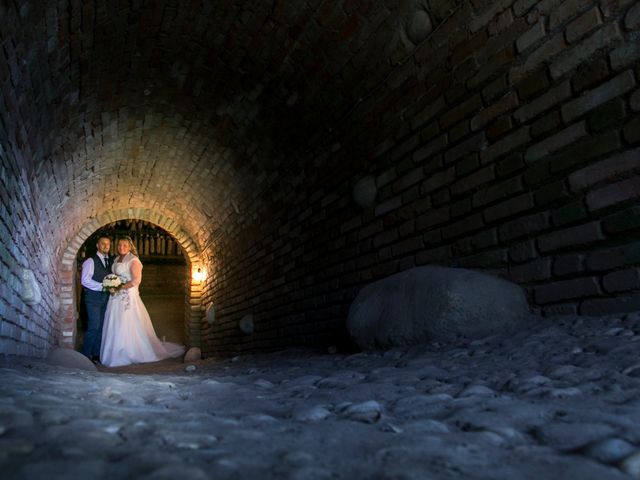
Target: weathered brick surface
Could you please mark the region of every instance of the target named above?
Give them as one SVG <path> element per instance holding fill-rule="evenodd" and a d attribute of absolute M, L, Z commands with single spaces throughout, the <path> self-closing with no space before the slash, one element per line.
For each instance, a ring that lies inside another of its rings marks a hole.
<path fill-rule="evenodd" d="M 554 258 L 553 265 L 553 274 L 559 276 L 563 276 L 580 272 L 584 270 L 584 254 L 571 253 L 569 254 L 559 255 Z"/>
<path fill-rule="evenodd" d="M 550 84 L 549 81 L 548 70 L 547 68 L 543 68 L 531 74 L 525 79 L 516 84 L 518 94 L 521 100 L 527 100 L 539 93 L 544 92 L 548 89 Z"/>
<path fill-rule="evenodd" d="M 640 90 L 636 90 L 631 96 L 629 101 L 630 107 L 633 111 L 640 111 Z"/>
<path fill-rule="evenodd" d="M 528 12 L 537 2 L 538 4 L 538 0 L 517 0 L 513 5 L 514 12 L 517 16 L 521 16 Z"/>
<path fill-rule="evenodd" d="M 610 57 L 611 65 L 614 70 L 619 70 L 630 65 L 634 62 L 640 59 L 640 47 L 637 42 L 631 42 L 622 45 L 611 52 Z"/>
<path fill-rule="evenodd" d="M 582 278 L 569 280 L 559 281 L 535 288 L 534 296 L 537 303 L 543 304 L 571 299 L 576 299 L 600 294 L 600 290 L 597 277 Z"/>
<path fill-rule="evenodd" d="M 586 300 L 580 304 L 579 312 L 581 315 L 594 316 L 611 314 L 611 312 L 634 312 L 640 310 L 640 295 L 630 295 L 626 296 L 617 296 L 614 298 L 610 298 Z"/>
<path fill-rule="evenodd" d="M 545 230 L 549 227 L 549 222 L 548 215 L 544 213 L 537 213 L 522 217 L 504 224 L 500 229 L 499 232 L 501 240 L 507 242 L 527 236 L 533 235 Z"/>
<path fill-rule="evenodd" d="M 552 220 L 554 225 L 561 226 L 571 223 L 574 223 L 586 219 L 588 216 L 587 210 L 582 199 L 562 206 L 552 210 Z"/>
<path fill-rule="evenodd" d="M 431 103 L 422 110 L 419 114 L 415 115 L 412 121 L 412 127 L 415 129 L 423 125 L 436 116 L 440 112 L 445 109 L 446 105 L 445 101 L 443 96 L 439 96 L 438 99 Z"/>
<path fill-rule="evenodd" d="M 640 263 L 640 247 L 637 243 L 628 243 L 620 246 L 603 249 L 594 250 L 587 255 L 587 266 L 589 270 L 601 272 Z"/>
<path fill-rule="evenodd" d="M 525 154 L 525 162 L 532 163 L 554 152 L 574 143 L 579 139 L 587 135 L 586 122 L 581 122 L 573 125 L 528 148 Z"/>
<path fill-rule="evenodd" d="M 506 154 L 529 142 L 530 138 L 529 127 L 524 127 L 496 142 L 481 152 L 481 157 L 482 163 L 489 163 Z"/>
<path fill-rule="evenodd" d="M 512 263 L 522 263 L 528 260 L 535 258 L 538 254 L 535 245 L 535 241 L 530 239 L 520 242 L 512 244 L 509 248 L 509 258 Z"/>
<path fill-rule="evenodd" d="M 623 130 L 624 137 L 626 141 L 633 144 L 636 143 L 640 143 L 640 117 L 635 117 L 630 121 L 626 124 Z"/>
<path fill-rule="evenodd" d="M 476 214 L 472 216 L 452 223 L 445 227 L 442 232 L 443 238 L 447 240 L 461 236 L 468 233 L 482 229 L 485 226 L 481 214 Z"/>
<path fill-rule="evenodd" d="M 488 141 L 491 142 L 495 141 L 501 138 L 506 134 L 513 129 L 514 123 L 512 117 L 507 115 L 503 115 L 491 123 L 487 128 L 486 132 Z"/>
<path fill-rule="evenodd" d="M 413 158 L 414 162 L 418 163 L 428 159 L 432 158 L 434 154 L 443 150 L 447 146 L 448 142 L 447 135 L 441 135 L 427 144 L 422 146 L 417 150 L 413 154 Z"/>
<path fill-rule="evenodd" d="M 605 155 L 622 148 L 622 144 L 619 132 L 614 130 L 601 135 L 595 136 L 591 136 L 578 142 L 574 145 L 567 149 L 561 154 L 554 156 L 550 160 L 550 171 L 555 175 L 572 171 L 577 169 L 591 162 L 596 158 Z"/>
<path fill-rule="evenodd" d="M 586 224 L 577 226 L 557 231 L 541 236 L 538 241 L 539 250 L 544 253 L 570 247 L 574 248 L 580 246 L 591 244 L 604 238 L 599 222 L 593 222 Z"/>
<path fill-rule="evenodd" d="M 523 191 L 524 188 L 520 177 L 512 177 L 486 187 L 481 189 L 473 195 L 473 205 L 477 207 L 492 203 L 502 198 L 508 198 Z"/>
<path fill-rule="evenodd" d="M 603 285 L 606 292 L 616 292 L 640 289 L 640 268 L 631 268 L 613 272 L 603 276 Z"/>
<path fill-rule="evenodd" d="M 457 143 L 461 139 L 465 137 L 471 131 L 470 126 L 470 120 L 463 120 L 458 124 L 453 127 L 449 130 L 449 141 L 452 143 Z"/>
<path fill-rule="evenodd" d="M 567 41 L 571 44 L 573 44 L 583 36 L 602 24 L 603 20 L 599 9 L 596 7 L 589 10 L 567 25 L 566 34 Z"/>
<path fill-rule="evenodd" d="M 550 167 L 549 163 L 545 162 L 541 162 L 536 164 L 530 165 L 525 171 L 523 177 L 525 184 L 526 185 L 533 188 L 538 188 L 542 185 L 551 180 L 551 176 Z"/>
<path fill-rule="evenodd" d="M 586 89 L 596 86 L 606 80 L 610 75 L 607 59 L 597 58 L 590 62 L 586 62 L 579 67 L 574 75 L 572 76 L 571 81 L 574 92 L 579 93 Z"/>
<path fill-rule="evenodd" d="M 640 148 L 636 148 L 600 161 L 594 164 L 576 171 L 569 176 L 569 183 L 573 191 L 578 191 L 590 187 L 603 181 L 640 168 Z"/>
<path fill-rule="evenodd" d="M 545 111 L 563 101 L 567 99 L 571 96 L 571 90 L 569 82 L 565 81 L 557 87 L 552 88 L 539 97 L 519 109 L 514 113 L 514 117 L 521 122 L 525 122 L 534 117 L 540 113 Z"/>
<path fill-rule="evenodd" d="M 560 180 L 547 184 L 541 187 L 535 194 L 535 203 L 542 207 L 548 208 L 552 206 L 572 199 L 572 195 L 570 193 L 564 180 Z"/>
<path fill-rule="evenodd" d="M 478 234 L 472 235 L 457 241 L 452 245 L 452 253 L 455 255 L 462 256 L 470 254 L 482 249 L 499 245 L 497 231 L 494 227 L 494 229 L 485 230 Z"/>
<path fill-rule="evenodd" d="M 595 133 L 597 133 L 608 130 L 609 128 L 614 127 L 623 119 L 627 116 L 627 111 L 626 104 L 623 98 L 618 98 L 595 109 L 589 114 L 587 120 L 589 129 Z"/>
<path fill-rule="evenodd" d="M 474 255 L 463 257 L 458 260 L 458 264 L 463 268 L 475 269 L 476 268 L 497 268 L 505 266 L 507 263 L 507 252 L 502 249 L 496 250 L 478 253 Z"/>
<path fill-rule="evenodd" d="M 450 204 L 450 209 L 452 219 L 469 214 L 473 210 L 471 200 L 469 197 L 467 197 Z"/>
<path fill-rule="evenodd" d="M 534 122 L 531 126 L 530 132 L 532 137 L 535 138 L 542 137 L 546 134 L 555 130 L 562 125 L 562 121 L 560 113 L 557 111 L 551 111 Z"/>
<path fill-rule="evenodd" d="M 481 109 L 482 105 L 481 95 L 476 95 L 466 101 L 458 106 L 450 110 L 441 117 L 440 124 L 443 129 L 446 129 L 464 118 Z"/>
<path fill-rule="evenodd" d="M 566 24 L 568 20 L 574 17 L 587 8 L 592 3 L 587 0 L 568 0 L 561 2 L 550 2 L 551 6 L 549 23 L 552 30 L 563 24 Z"/>
<path fill-rule="evenodd" d="M 525 50 L 538 41 L 545 37 L 546 32 L 545 23 L 544 19 L 540 19 L 536 24 L 524 33 L 517 39 L 516 43 L 518 51 L 521 52 Z"/>
<path fill-rule="evenodd" d="M 450 184 L 454 180 L 455 176 L 455 167 L 449 167 L 449 168 L 430 175 L 422 182 L 421 187 L 421 193 L 425 195 Z"/>
<path fill-rule="evenodd" d="M 493 166 L 486 166 L 472 174 L 462 178 L 451 185 L 451 192 L 455 195 L 459 195 L 476 188 L 494 179 L 495 175 Z"/>
<path fill-rule="evenodd" d="M 463 158 L 456 164 L 455 168 L 455 172 L 458 177 L 464 176 L 477 169 L 480 164 L 479 159 L 477 154 L 470 154 Z"/>
<path fill-rule="evenodd" d="M 449 206 L 445 206 L 437 209 L 432 209 L 428 211 L 422 215 L 418 216 L 416 220 L 416 228 L 419 230 L 423 230 L 434 226 L 443 224 L 449 221 L 450 217 L 450 210 Z"/>
<path fill-rule="evenodd" d="M 586 199 L 589 210 L 593 211 L 597 210 L 624 202 L 634 201 L 640 198 L 640 176 L 634 176 L 634 177 L 609 185 L 603 187 L 588 193 Z"/>
<path fill-rule="evenodd" d="M 603 220 L 603 228 L 606 233 L 612 235 L 620 234 L 628 231 L 640 229 L 640 207 L 634 206 L 627 209 L 609 216 Z"/>
<path fill-rule="evenodd" d="M 490 121 L 500 115 L 511 110 L 518 105 L 518 99 L 516 93 L 512 91 L 510 92 L 500 99 L 496 101 L 489 107 L 484 109 L 471 119 L 471 129 L 475 131 L 485 126 Z"/>
<path fill-rule="evenodd" d="M 551 275 L 551 259 L 548 257 L 540 257 L 530 262 L 520 265 L 509 267 L 507 276 L 509 280 L 518 283 L 523 283 L 525 284 L 533 282 L 547 280 Z"/>
<path fill-rule="evenodd" d="M 522 155 L 518 154 L 508 156 L 502 160 L 496 163 L 496 171 L 498 176 L 501 177 L 509 176 L 523 169 L 525 165 Z"/>
<path fill-rule="evenodd" d="M 640 30 L 640 5 L 636 4 L 631 8 L 630 8 L 625 17 L 624 22 L 626 28 L 630 30 Z"/>
<path fill-rule="evenodd" d="M 582 96 L 569 102 L 562 107 L 562 115 L 564 120 L 568 123 L 579 117 L 588 111 L 602 104 L 631 90 L 636 84 L 633 72 L 629 71 L 628 70 L 616 77 L 597 88 L 588 92 Z"/>
<path fill-rule="evenodd" d="M 470 153 L 476 152 L 483 149 L 486 145 L 486 141 L 484 131 L 471 137 L 467 140 L 449 149 L 444 156 L 445 163 L 450 164 L 457 161 Z"/>
<path fill-rule="evenodd" d="M 544 42 L 531 53 L 527 57 L 524 64 L 512 67 L 509 73 L 509 80 L 513 83 L 517 83 L 531 73 L 539 68 L 566 48 L 566 43 L 562 34 L 556 34 L 551 37 L 546 37 Z"/>
<path fill-rule="evenodd" d="M 525 193 L 515 198 L 507 200 L 484 210 L 484 217 L 486 222 L 488 223 L 514 216 L 520 215 L 533 208 L 535 203 L 531 194 L 529 193 Z"/>
<path fill-rule="evenodd" d="M 497 98 L 505 94 L 509 87 L 506 74 L 501 75 L 482 89 L 482 94 L 485 103 L 490 103 Z"/>
<path fill-rule="evenodd" d="M 605 17 L 609 19 L 618 15 L 625 10 L 631 5 L 635 4 L 635 0 L 601 0 L 600 7 Z"/>
<path fill-rule="evenodd" d="M 604 47 L 608 47 L 624 39 L 619 27 L 615 22 L 604 26 L 580 42 L 573 48 L 564 51 L 555 58 L 550 67 L 550 71 L 553 78 L 557 79 L 572 71 L 579 65 L 586 60 L 598 50 Z"/>
<path fill-rule="evenodd" d="M 488 2 L 488 7 L 478 13 L 473 19 L 469 26 L 471 32 L 475 33 L 484 27 L 500 13 L 510 6 L 512 2 L 508 0 L 499 0 L 494 2 Z"/>

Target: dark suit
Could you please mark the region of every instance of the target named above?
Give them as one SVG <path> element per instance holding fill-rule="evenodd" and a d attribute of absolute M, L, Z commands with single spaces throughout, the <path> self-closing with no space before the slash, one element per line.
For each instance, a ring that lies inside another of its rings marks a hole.
<path fill-rule="evenodd" d="M 106 309 L 109 298 L 109 293 L 105 291 L 96 291 L 83 287 L 84 299 L 88 320 L 88 327 L 84 339 L 82 353 L 89 358 L 95 358 L 99 357 L 102 337 L 102 331 Z M 91 257 L 94 264 L 94 272 L 92 278 L 95 281 L 101 283 L 106 275 L 110 273 L 110 269 L 113 259 L 109 257 L 108 269 L 105 267 L 100 257 L 96 254 Z"/>

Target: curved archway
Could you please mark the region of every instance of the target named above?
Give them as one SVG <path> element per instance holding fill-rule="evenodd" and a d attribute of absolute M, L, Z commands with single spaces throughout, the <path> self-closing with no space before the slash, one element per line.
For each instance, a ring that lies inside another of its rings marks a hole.
<path fill-rule="evenodd" d="M 194 241 L 176 221 L 150 209 L 142 208 L 127 208 L 105 212 L 88 220 L 71 239 L 62 254 L 59 266 L 59 289 L 61 302 L 58 326 L 58 345 L 69 348 L 74 348 L 77 331 L 77 321 L 79 313 L 77 309 L 75 275 L 77 254 L 83 244 L 91 234 L 108 224 L 125 219 L 136 219 L 143 220 L 156 225 L 167 231 L 180 245 L 186 254 L 187 260 L 190 267 L 186 280 L 185 325 L 185 342 L 188 347 L 196 346 L 200 347 L 201 339 L 200 331 L 202 315 L 201 301 L 202 295 L 202 282 L 194 278 L 193 272 L 203 269 L 204 265 L 198 245 Z"/>

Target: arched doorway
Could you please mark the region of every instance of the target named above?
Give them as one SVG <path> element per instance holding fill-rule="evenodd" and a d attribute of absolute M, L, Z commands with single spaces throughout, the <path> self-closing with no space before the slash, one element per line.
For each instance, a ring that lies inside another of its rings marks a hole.
<path fill-rule="evenodd" d="M 184 320 L 184 312 L 187 301 L 185 280 L 190 276 L 189 259 L 180 245 L 167 231 L 152 223 L 136 219 L 127 219 L 113 222 L 90 235 L 80 248 L 76 260 L 76 307 L 79 313 L 75 343 L 75 348 L 80 350 L 87 324 L 83 298 L 83 290 L 81 284 L 81 271 L 84 261 L 95 253 L 98 238 L 104 236 L 111 240 L 111 255 L 117 255 L 117 240 L 128 235 L 136 247 L 139 257 L 143 264 L 143 281 L 140 287 L 140 295 L 150 316 L 155 331 L 159 339 L 185 345 L 186 335 Z"/>
<path fill-rule="evenodd" d="M 185 262 L 184 276 L 182 280 L 184 287 L 184 307 L 182 311 L 184 332 L 184 342 L 187 347 L 201 347 L 201 330 L 203 314 L 201 304 L 203 281 L 206 272 L 197 245 L 185 232 L 177 222 L 149 209 L 130 208 L 106 212 L 98 217 L 90 219 L 70 240 L 62 255 L 59 272 L 60 316 L 55 332 L 59 345 L 68 348 L 76 348 L 80 315 L 79 307 L 81 289 L 78 287 L 77 274 L 79 268 L 78 257 L 84 244 L 94 234 L 100 231 L 106 226 L 122 221 L 142 221 L 164 230 L 179 247 Z M 155 308 L 162 308 L 157 304 Z M 95 249 L 95 240 L 92 245 Z"/>

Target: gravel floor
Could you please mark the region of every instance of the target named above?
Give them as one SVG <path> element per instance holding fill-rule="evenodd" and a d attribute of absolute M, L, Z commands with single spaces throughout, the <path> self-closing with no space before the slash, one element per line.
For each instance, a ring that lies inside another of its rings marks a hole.
<path fill-rule="evenodd" d="M 173 479 L 552 479 L 640 479 L 640 314 L 630 314 L 612 318 L 569 318 L 551 320 L 509 337 L 496 336 L 472 342 L 427 345 L 381 352 L 332 355 L 300 350 L 198 362 L 195 372 L 186 372 L 182 363 L 166 362 L 90 372 L 51 366 L 34 360 L 0 364 L 0 470 L 4 479 L 112 478 Z"/>

